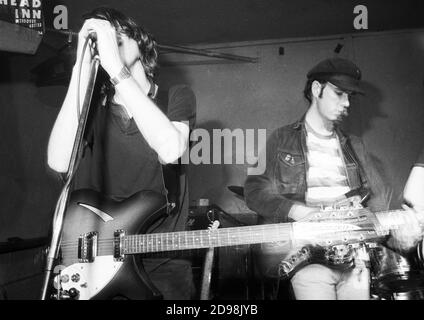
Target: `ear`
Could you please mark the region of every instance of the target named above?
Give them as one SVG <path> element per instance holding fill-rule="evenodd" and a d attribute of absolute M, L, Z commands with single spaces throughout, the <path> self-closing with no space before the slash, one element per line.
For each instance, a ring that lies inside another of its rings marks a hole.
<path fill-rule="evenodd" d="M 311 92 L 313 97 L 318 98 L 321 90 L 322 84 L 320 83 L 316 80 L 315 79 L 312 83 L 311 88 Z"/>

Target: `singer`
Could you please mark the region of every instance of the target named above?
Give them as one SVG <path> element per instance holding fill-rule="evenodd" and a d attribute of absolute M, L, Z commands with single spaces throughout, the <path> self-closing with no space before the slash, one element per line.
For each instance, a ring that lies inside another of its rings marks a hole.
<path fill-rule="evenodd" d="M 97 79 L 99 90 L 94 92 L 90 114 L 84 137 L 84 150 L 73 185 L 73 190 L 90 188 L 117 201 L 125 200 L 138 191 L 148 190 L 167 195 L 163 177 L 162 164 L 177 161 L 187 148 L 190 129 L 194 126 L 196 101 L 193 92 L 188 86 L 180 85 L 171 88 L 166 109 L 156 102 L 158 87 L 154 81 L 158 55 L 157 45 L 153 37 L 131 19 L 115 9 L 107 8 L 99 8 L 84 16 L 85 21 L 78 35 L 77 56 L 67 93 L 54 125 L 49 139 L 47 160 L 50 168 L 59 173 L 67 172 L 77 128 L 77 91 L 80 87 L 80 96 L 82 101 L 88 80 L 88 70 L 94 51 L 98 54 L 101 66 Z M 150 278 L 162 294 L 164 299 L 190 299 L 192 295 L 192 276 L 190 263 L 183 259 L 167 259 L 151 258 L 144 260 L 144 266 Z M 159 225 L 154 226 L 155 232 L 176 231 L 185 225 L 186 214 L 180 212 L 176 215 L 166 215 Z M 91 49 L 83 53 L 83 47 L 88 36 Z M 79 82 L 78 75 L 80 62 L 83 64 Z M 130 298 L 117 292 L 120 298 Z"/>

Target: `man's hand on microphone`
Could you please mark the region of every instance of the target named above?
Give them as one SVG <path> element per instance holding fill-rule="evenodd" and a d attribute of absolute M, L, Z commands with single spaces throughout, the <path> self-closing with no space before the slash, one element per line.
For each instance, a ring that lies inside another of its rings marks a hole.
<path fill-rule="evenodd" d="M 78 39 L 77 52 L 75 66 L 78 66 L 82 58 L 83 60 L 83 65 L 89 65 L 91 61 L 95 54 L 95 50 L 93 48 L 94 45 L 89 43 L 84 53 L 84 56 L 82 56 L 85 42 L 90 33 L 88 29 L 88 25 L 86 21 L 82 27 L 78 34 Z M 95 31 L 92 30 L 93 34 Z"/>
<path fill-rule="evenodd" d="M 94 33 L 96 38 L 95 45 L 97 49 L 102 67 L 108 73 L 110 77 L 116 76 L 121 70 L 123 66 L 120 55 L 117 40 L 117 31 L 111 24 L 109 21 L 98 19 L 87 19 L 79 33 L 78 54 L 79 58 L 81 55 L 82 49 L 85 42 L 90 33 Z M 89 62 L 91 58 L 86 54 L 84 57 L 84 62 Z"/>

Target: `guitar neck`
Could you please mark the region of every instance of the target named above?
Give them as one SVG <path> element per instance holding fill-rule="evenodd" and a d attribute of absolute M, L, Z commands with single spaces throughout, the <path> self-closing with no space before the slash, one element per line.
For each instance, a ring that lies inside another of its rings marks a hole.
<path fill-rule="evenodd" d="M 133 235 L 123 236 L 121 239 L 122 250 L 124 254 L 134 254 L 156 252 L 197 249 L 251 244 L 284 241 L 290 240 L 292 233 L 292 224 L 288 223 L 280 224 L 257 225 L 245 227 L 234 227 L 211 230 L 203 230 L 185 231 L 169 233 L 160 233 Z"/>
<path fill-rule="evenodd" d="M 313 224 L 308 228 L 304 229 L 308 235 L 300 233 L 299 223 L 280 223 L 276 224 L 257 225 L 244 227 L 236 227 L 224 228 L 213 230 L 204 230 L 184 231 L 168 233 L 138 234 L 140 235 L 123 235 L 120 239 L 121 252 L 124 254 L 132 254 L 149 253 L 182 250 L 187 250 L 253 244 L 289 241 L 299 238 L 314 238 L 313 232 L 316 232 L 327 235 L 332 232 L 339 232 L 348 231 L 336 225 L 331 225 L 327 227 L 322 222 L 317 225 Z M 404 224 L 405 222 L 403 218 L 404 210 L 394 210 L 374 213 L 382 229 L 395 229 Z M 337 234 L 333 235 L 337 238 Z"/>
<path fill-rule="evenodd" d="M 400 226 L 404 225 L 406 222 L 404 218 L 405 214 L 405 210 L 392 210 L 388 211 L 376 212 L 375 214 L 378 221 L 383 228 L 391 230 L 392 229 L 396 229 Z M 417 214 L 417 218 L 420 224 L 422 225 L 424 221 L 422 217 L 418 215 Z"/>

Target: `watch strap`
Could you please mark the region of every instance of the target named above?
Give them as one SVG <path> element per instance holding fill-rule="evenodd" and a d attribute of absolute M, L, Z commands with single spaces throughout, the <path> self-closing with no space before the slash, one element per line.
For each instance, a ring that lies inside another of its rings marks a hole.
<path fill-rule="evenodd" d="M 110 78 L 110 82 L 115 86 L 123 80 L 128 78 L 132 75 L 131 74 L 127 67 L 125 66 L 124 65 L 118 75 L 115 76 Z"/>

